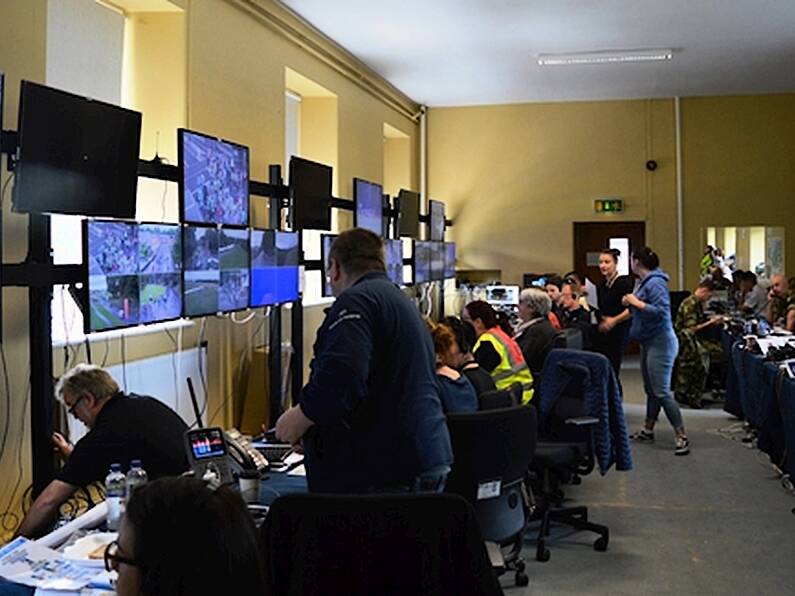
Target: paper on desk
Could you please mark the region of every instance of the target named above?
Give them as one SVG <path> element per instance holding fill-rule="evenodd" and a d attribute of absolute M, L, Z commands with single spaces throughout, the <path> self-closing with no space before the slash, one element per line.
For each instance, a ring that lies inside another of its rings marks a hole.
<path fill-rule="evenodd" d="M 68 540 L 76 531 L 86 529 L 98 527 L 107 517 L 107 501 L 103 502 L 90 509 L 80 516 L 36 541 L 38 545 L 52 548 L 56 548 Z"/>
<path fill-rule="evenodd" d="M 758 345 L 763 356 L 766 356 L 771 347 L 781 347 L 787 345 L 792 339 L 792 337 L 786 336 L 776 337 L 778 336 L 770 336 L 762 338 L 756 336 L 752 336 L 754 340 Z"/>
<path fill-rule="evenodd" d="M 78 590 L 87 585 L 100 574 L 99 570 L 82 567 L 66 561 L 60 553 L 20 536 L 0 549 L 0 576 L 10 581 L 38 588 L 44 588 L 54 590 Z"/>
<path fill-rule="evenodd" d="M 301 461 L 304 459 L 304 455 L 296 452 L 291 452 L 283 461 L 284 465 L 289 466 L 296 463 Z"/>
<path fill-rule="evenodd" d="M 302 464 L 289 471 L 287 474 L 291 476 L 306 476 L 305 466 Z"/>

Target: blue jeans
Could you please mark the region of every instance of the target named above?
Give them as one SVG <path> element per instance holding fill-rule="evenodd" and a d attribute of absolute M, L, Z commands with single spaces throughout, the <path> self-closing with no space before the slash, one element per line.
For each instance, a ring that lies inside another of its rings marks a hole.
<path fill-rule="evenodd" d="M 673 331 L 669 329 L 641 343 L 641 367 L 644 389 L 647 396 L 647 407 L 646 420 L 657 422 L 661 408 L 665 410 L 668 420 L 675 429 L 683 428 L 683 422 L 681 412 L 671 390 L 671 381 L 674 364 L 678 351 L 678 341 Z"/>

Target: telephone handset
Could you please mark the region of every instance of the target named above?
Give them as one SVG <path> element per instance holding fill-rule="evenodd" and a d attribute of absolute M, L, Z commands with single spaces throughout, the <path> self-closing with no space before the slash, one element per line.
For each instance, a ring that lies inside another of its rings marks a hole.
<path fill-rule="evenodd" d="M 249 470 L 254 470 L 258 472 L 265 472 L 269 467 L 269 463 L 265 456 L 254 448 L 248 439 L 243 436 L 238 430 L 233 428 L 224 432 L 229 449 L 229 456 L 234 466 L 240 469 L 238 471 Z"/>

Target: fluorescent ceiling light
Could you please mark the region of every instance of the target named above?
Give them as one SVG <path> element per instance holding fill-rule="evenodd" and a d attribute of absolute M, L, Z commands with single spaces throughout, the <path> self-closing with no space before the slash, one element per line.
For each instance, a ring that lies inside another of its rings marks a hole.
<path fill-rule="evenodd" d="M 598 51 L 558 54 L 539 54 L 537 63 L 541 66 L 560 66 L 573 65 L 630 63 L 660 61 L 671 60 L 674 52 L 670 49 L 646 49 L 642 50 L 620 50 Z"/>

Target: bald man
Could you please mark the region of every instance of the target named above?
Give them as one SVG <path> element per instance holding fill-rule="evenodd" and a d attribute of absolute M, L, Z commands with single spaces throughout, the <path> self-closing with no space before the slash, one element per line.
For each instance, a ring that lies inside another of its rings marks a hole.
<path fill-rule="evenodd" d="M 780 274 L 772 275 L 771 282 L 771 286 L 768 295 L 768 305 L 765 312 L 765 317 L 771 325 L 779 324 L 783 325 L 785 317 L 787 316 L 787 310 L 788 292 L 787 281 L 784 275 Z"/>

